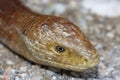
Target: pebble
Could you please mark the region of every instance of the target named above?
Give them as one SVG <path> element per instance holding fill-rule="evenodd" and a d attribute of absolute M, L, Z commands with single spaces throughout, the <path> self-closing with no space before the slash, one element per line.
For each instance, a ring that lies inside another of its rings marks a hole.
<path fill-rule="evenodd" d="M 103 48 L 103 44 L 97 44 L 95 48 L 98 50 L 98 49 L 102 49 Z"/>
<path fill-rule="evenodd" d="M 14 65 L 14 62 L 10 60 L 8 60 L 5 62 L 9 65 Z"/>
<path fill-rule="evenodd" d="M 72 8 L 76 8 L 77 6 L 77 1 L 71 0 L 69 4 L 70 7 Z"/>
<path fill-rule="evenodd" d="M 55 74 L 55 73 L 49 70 L 46 70 L 46 74 L 47 74 L 51 76 Z"/>
<path fill-rule="evenodd" d="M 92 13 L 106 17 L 106 16 L 109 17 L 116 17 L 120 16 L 120 6 L 119 8 L 120 1 L 118 0 L 83 0 L 82 3 L 82 5 L 85 9 L 90 10 L 91 10 Z"/>
<path fill-rule="evenodd" d="M 80 28 L 85 29 L 89 28 L 88 27 L 85 19 L 84 18 L 80 18 L 79 21 Z"/>
<path fill-rule="evenodd" d="M 20 70 L 23 72 L 26 72 L 27 71 L 27 67 L 26 66 L 22 66 L 21 68 L 20 66 Z"/>
<path fill-rule="evenodd" d="M 48 4 L 50 0 L 41 0 L 41 4 Z"/>
<path fill-rule="evenodd" d="M 2 75 L 4 71 L 1 67 L 0 70 L 0 75 Z"/>
<path fill-rule="evenodd" d="M 3 46 L 0 42 L 0 48 L 3 48 Z"/>
<path fill-rule="evenodd" d="M 66 10 L 66 6 L 64 4 L 60 3 L 55 3 L 57 4 L 52 5 L 51 10 L 56 13 L 59 14 L 63 14 Z"/>
<path fill-rule="evenodd" d="M 114 38 L 114 34 L 111 32 L 109 32 L 105 35 L 110 38 Z"/>
<path fill-rule="evenodd" d="M 52 76 L 53 80 L 57 80 L 56 76 Z"/>

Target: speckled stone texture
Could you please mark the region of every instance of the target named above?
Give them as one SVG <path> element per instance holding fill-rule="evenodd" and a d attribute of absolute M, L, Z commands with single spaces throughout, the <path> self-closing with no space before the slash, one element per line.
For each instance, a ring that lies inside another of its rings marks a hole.
<path fill-rule="evenodd" d="M 75 72 L 58 69 L 41 65 L 38 65 L 28 61 L 22 57 L 17 55 L 17 54 L 8 49 L 8 48 L 1 43 L 0 46 L 0 80 L 120 80 L 120 16 L 112 17 L 112 18 L 105 15 L 101 15 L 96 13 L 91 13 L 91 10 L 85 9 L 82 5 L 83 2 L 80 0 L 21 0 L 23 3 L 34 11 L 38 13 L 46 14 L 50 14 L 63 17 L 69 20 L 79 26 L 86 35 L 90 40 L 96 48 L 100 56 L 100 62 L 97 67 L 87 70 L 83 72 Z"/>

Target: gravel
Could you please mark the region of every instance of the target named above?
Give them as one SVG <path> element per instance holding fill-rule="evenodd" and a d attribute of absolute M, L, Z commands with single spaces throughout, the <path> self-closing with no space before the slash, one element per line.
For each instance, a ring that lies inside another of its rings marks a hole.
<path fill-rule="evenodd" d="M 73 22 L 81 28 L 84 33 L 85 33 L 92 43 L 96 48 L 100 56 L 100 62 L 97 67 L 94 68 L 83 72 L 75 72 L 58 69 L 46 66 L 40 65 L 35 64 L 28 61 L 24 59 L 16 54 L 12 52 L 8 49 L 2 44 L 0 44 L 0 80 L 120 80 L 120 30 L 120 18 L 117 14 L 120 14 L 120 13 L 116 13 L 116 14 L 114 17 L 113 14 L 111 18 L 111 16 L 101 15 L 102 11 L 96 12 L 91 13 L 91 11 L 83 5 L 83 2 L 88 0 L 82 0 L 84 1 L 78 0 L 52 0 L 22 0 L 24 4 L 34 11 L 38 13 L 46 14 L 50 14 L 64 17 L 64 18 L 68 19 L 72 22 Z M 92 10 L 95 6 L 93 3 L 93 7 L 90 7 Z M 116 4 L 116 9 L 120 8 L 117 5 Z M 94 3 L 97 4 L 101 5 L 99 3 L 99 2 Z M 89 2 L 90 4 L 93 2 Z M 61 7 L 60 8 L 60 9 L 57 8 Z M 104 7 L 101 8 L 104 9 Z M 99 1 L 101 0 L 96 0 Z M 114 0 L 117 1 L 119 0 Z"/>

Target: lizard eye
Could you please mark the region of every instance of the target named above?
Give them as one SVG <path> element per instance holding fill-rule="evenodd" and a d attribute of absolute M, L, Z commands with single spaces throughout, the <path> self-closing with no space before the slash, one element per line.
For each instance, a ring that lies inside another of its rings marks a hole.
<path fill-rule="evenodd" d="M 55 50 L 60 53 L 65 51 L 65 48 L 63 46 L 59 46 L 59 45 L 55 47 Z"/>

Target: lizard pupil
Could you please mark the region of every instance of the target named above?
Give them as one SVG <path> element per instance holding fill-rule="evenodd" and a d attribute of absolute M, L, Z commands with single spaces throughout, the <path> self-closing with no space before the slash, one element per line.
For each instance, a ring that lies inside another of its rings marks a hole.
<path fill-rule="evenodd" d="M 56 46 L 57 53 L 58 52 L 64 52 L 65 51 L 64 47 L 60 46 Z"/>

